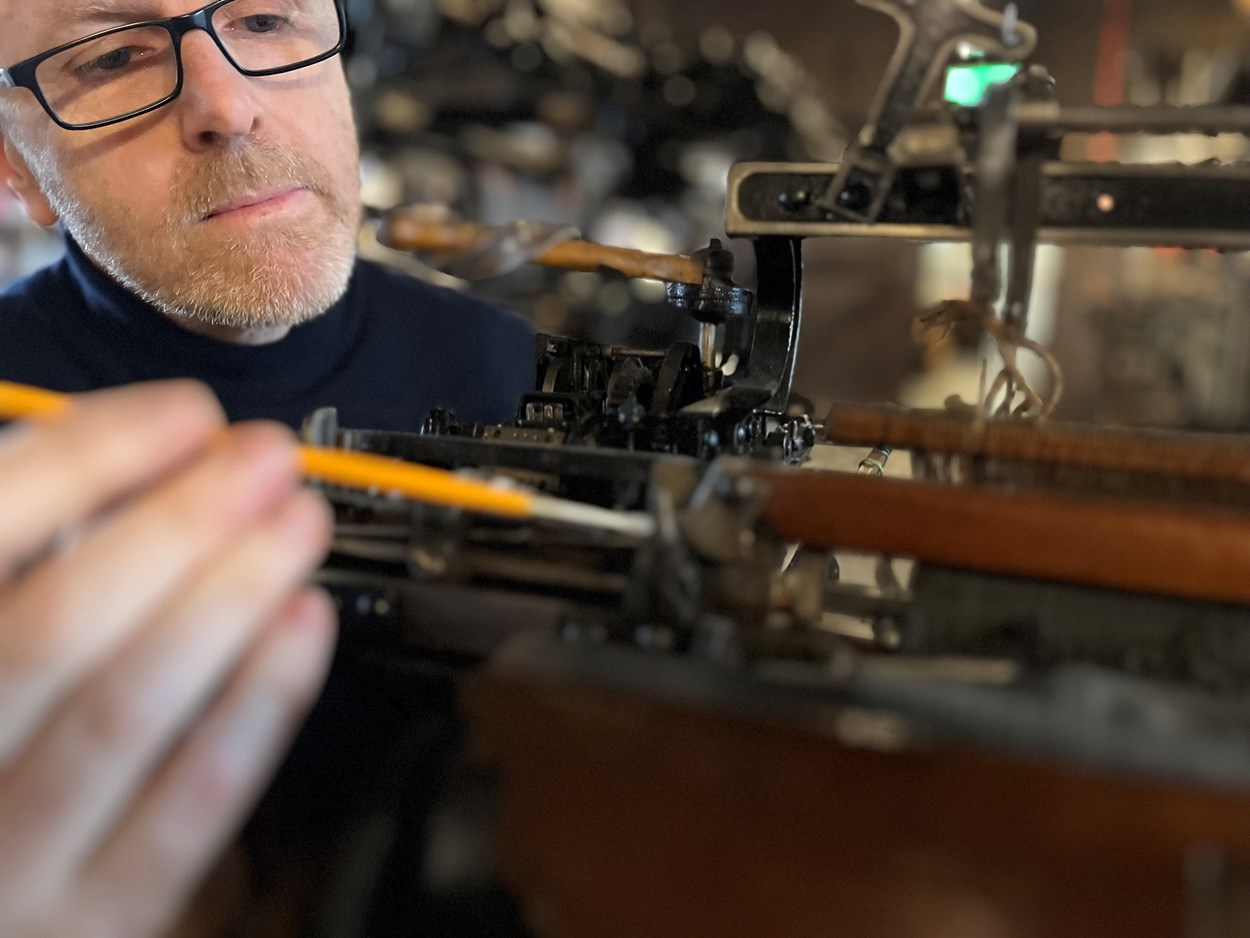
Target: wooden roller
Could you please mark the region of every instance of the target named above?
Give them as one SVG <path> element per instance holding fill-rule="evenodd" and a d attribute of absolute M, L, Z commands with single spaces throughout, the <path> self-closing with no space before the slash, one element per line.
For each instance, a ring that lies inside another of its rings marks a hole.
<path fill-rule="evenodd" d="M 1153 430 L 1119 429 L 1059 423 L 978 419 L 940 411 L 910 410 L 888 405 L 835 404 L 825 423 L 826 441 L 840 445 L 887 446 L 940 454 L 1003 459 L 1045 465 L 1054 465 L 1155 474 L 1170 477 L 1250 484 L 1250 436 Z"/>
<path fill-rule="evenodd" d="M 568 240 L 550 248 L 533 260 L 540 265 L 574 271 L 593 271 L 606 267 L 633 278 L 653 279 L 673 283 L 702 284 L 704 265 L 701 260 L 681 255 L 658 254 L 604 245 L 582 240 Z M 488 226 L 466 223 L 435 223 L 401 212 L 391 212 L 383 221 L 378 237 L 382 243 L 395 249 L 423 253 L 448 253 L 470 250 L 492 231 Z"/>
<path fill-rule="evenodd" d="M 956 487 L 820 471 L 772 472 L 772 491 L 763 516 L 782 538 L 817 549 L 851 548 L 914 559 L 943 566 L 1198 600 L 1250 605 L 1250 515 L 1220 510 L 1076 497 L 1051 493 L 1017 494 L 972 486 Z"/>

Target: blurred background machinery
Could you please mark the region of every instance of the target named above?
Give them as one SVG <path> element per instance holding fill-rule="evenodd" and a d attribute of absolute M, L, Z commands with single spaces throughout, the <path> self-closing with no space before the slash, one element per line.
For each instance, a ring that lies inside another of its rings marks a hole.
<path fill-rule="evenodd" d="M 675 5 L 653 0 L 348 0 L 354 38 L 346 66 L 359 103 L 366 204 L 378 211 L 406 202 L 433 202 L 469 220 L 496 223 L 522 218 L 571 224 L 592 240 L 662 252 L 693 251 L 721 233 L 726 168 L 737 159 L 837 159 L 849 128 L 860 126 L 895 36 L 889 20 L 848 0 L 789 0 L 765 6 L 740 0 Z M 1244 257 L 1161 251 L 1046 248 L 1041 252 L 1031 323 L 1034 338 L 1052 345 L 1067 374 L 1068 390 L 1059 417 L 1117 423 L 1241 430 L 1250 424 L 1250 332 L 1243 324 L 1248 272 Z M 937 404 L 951 393 L 974 397 L 983 348 L 952 345 L 921 350 L 909 335 L 915 311 L 967 290 L 967 247 L 830 239 L 809 242 L 805 252 L 805 317 L 795 389 L 820 411 L 833 399 Z M 1035 57 L 1055 74 L 1060 104 L 1250 103 L 1250 13 L 1244 0 L 1101 0 L 1091 3 L 1018 0 L 1020 16 L 1038 27 L 1042 40 Z M 559 274 L 526 267 L 473 288 L 522 311 L 542 330 L 630 345 L 663 346 L 689 328 L 663 304 L 660 285 L 590 274 Z M 1154 162 L 1241 161 L 1247 156 L 1244 136 L 1075 138 L 1065 158 Z M 0 285 L 55 257 L 58 239 L 29 225 L 10 195 L 0 195 Z M 404 256 L 387 259 L 434 280 L 442 276 Z M 739 280 L 750 283 L 750 252 L 737 245 Z"/>
<path fill-rule="evenodd" d="M 481 0 L 380 0 L 358 3 L 352 17 L 357 34 L 348 72 L 358 97 L 365 165 L 365 202 L 373 210 L 416 202 L 444 206 L 457 216 L 496 225 L 523 218 L 571 225 L 591 240 L 663 253 L 687 252 L 722 234 L 725 182 L 730 164 L 745 159 L 836 160 L 846 137 L 818 96 L 815 80 L 765 32 L 738 39 L 723 26 L 709 26 L 692 42 L 679 43 L 663 23 L 641 22 L 618 0 Z M 650 347 L 669 345 L 682 325 L 664 303 L 661 285 L 589 273 L 551 273 L 525 267 L 474 288 L 525 313 L 541 331 Z M 384 253 L 379 259 L 412 264 Z"/>

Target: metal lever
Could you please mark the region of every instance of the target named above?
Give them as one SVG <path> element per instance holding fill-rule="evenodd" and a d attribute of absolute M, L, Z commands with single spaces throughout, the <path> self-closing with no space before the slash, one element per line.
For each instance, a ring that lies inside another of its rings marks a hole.
<path fill-rule="evenodd" d="M 816 202 L 830 221 L 839 217 L 861 223 L 871 223 L 880 216 L 897 171 L 888 150 L 926 99 L 960 43 L 970 43 L 1005 62 L 1020 61 L 1032 52 L 1036 42 L 1036 30 L 1016 18 L 1013 6 L 1006 15 L 985 8 L 976 0 L 857 0 L 861 4 L 889 14 L 900 23 L 900 40 L 867 122 L 856 141 L 844 153 L 838 174 Z"/>

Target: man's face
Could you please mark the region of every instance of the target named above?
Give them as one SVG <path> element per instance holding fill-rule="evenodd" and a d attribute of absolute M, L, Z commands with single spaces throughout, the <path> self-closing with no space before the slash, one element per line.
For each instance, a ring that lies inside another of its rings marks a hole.
<path fill-rule="evenodd" d="M 357 144 L 346 83 L 337 57 L 287 74 L 249 79 L 235 70 L 205 32 L 196 29 L 182 39 L 184 86 L 179 98 L 153 113 L 92 131 L 66 131 L 54 125 L 28 90 L 3 90 L 9 159 L 33 191 L 21 193 L 36 217 L 57 215 L 90 257 L 123 284 L 171 315 L 239 329 L 293 325 L 321 314 L 343 294 L 353 263 L 360 202 Z M 203 0 L 0 0 L 0 63 L 10 65 L 53 46 L 113 25 L 190 12 Z"/>

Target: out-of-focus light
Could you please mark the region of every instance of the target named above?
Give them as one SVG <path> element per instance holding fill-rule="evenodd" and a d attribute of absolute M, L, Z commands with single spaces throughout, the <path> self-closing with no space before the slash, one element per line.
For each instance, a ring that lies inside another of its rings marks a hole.
<path fill-rule="evenodd" d="M 975 107 L 981 103 L 990 87 L 1004 83 L 1016 75 L 1019 69 L 1019 64 L 1001 63 L 975 63 L 950 67 L 947 73 L 945 88 L 945 99 L 954 104 L 966 107 Z"/>

